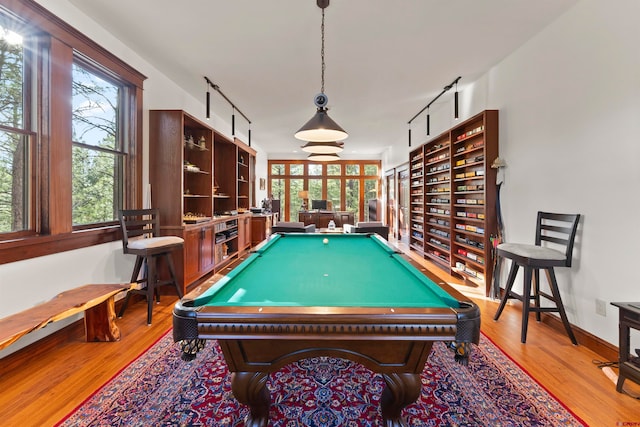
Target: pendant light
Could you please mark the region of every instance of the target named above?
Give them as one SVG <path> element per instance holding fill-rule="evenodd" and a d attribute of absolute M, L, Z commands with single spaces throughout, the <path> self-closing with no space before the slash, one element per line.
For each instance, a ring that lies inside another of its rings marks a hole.
<path fill-rule="evenodd" d="M 317 0 L 317 4 L 322 10 L 321 39 L 321 92 L 314 97 L 314 102 L 317 108 L 316 114 L 294 134 L 295 138 L 305 141 L 313 142 L 326 143 L 327 148 L 324 151 L 329 150 L 334 153 L 341 151 L 331 151 L 337 149 L 335 142 L 349 137 L 347 132 L 328 116 L 327 109 L 328 98 L 324 91 L 325 53 L 324 47 L 325 41 L 325 8 L 329 6 L 329 0 Z M 319 144 L 313 147 L 319 149 Z"/>
<path fill-rule="evenodd" d="M 301 147 L 302 150 L 309 153 L 330 154 L 336 154 L 344 150 L 344 144 L 341 142 L 329 141 L 331 142 L 309 142 L 305 145 Z"/>
<path fill-rule="evenodd" d="M 337 154 L 333 153 L 312 153 L 306 158 L 310 161 L 321 161 L 325 162 L 330 161 L 336 161 L 340 159 L 340 158 Z"/>

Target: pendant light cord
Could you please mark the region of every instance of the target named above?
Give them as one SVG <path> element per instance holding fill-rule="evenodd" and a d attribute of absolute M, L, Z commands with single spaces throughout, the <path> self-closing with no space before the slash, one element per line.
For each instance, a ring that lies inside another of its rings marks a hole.
<path fill-rule="evenodd" d="M 322 8 L 321 34 L 321 64 L 322 62 L 321 71 L 321 93 L 324 93 L 325 71 L 325 10 L 326 9 Z"/>

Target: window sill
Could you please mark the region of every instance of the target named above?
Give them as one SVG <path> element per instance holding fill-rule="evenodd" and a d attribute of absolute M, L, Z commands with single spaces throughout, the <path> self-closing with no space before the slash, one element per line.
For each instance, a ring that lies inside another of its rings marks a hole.
<path fill-rule="evenodd" d="M 72 250 L 107 243 L 121 239 L 120 226 L 108 226 L 96 229 L 75 231 L 70 233 L 52 235 L 32 236 L 0 242 L 0 264 L 4 264 Z"/>

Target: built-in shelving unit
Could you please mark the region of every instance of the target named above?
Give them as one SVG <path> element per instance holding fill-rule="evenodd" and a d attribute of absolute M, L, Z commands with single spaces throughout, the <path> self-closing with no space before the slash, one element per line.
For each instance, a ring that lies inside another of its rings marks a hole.
<path fill-rule="evenodd" d="M 487 110 L 467 120 L 410 152 L 410 196 L 411 212 L 410 225 L 411 229 L 410 248 L 449 272 L 455 274 L 484 287 L 489 295 L 493 263 L 490 237 L 496 234 L 496 170 L 489 167 L 498 155 L 498 110 Z"/>
<path fill-rule="evenodd" d="M 255 151 L 238 140 L 233 141 L 181 110 L 151 110 L 150 115 L 150 177 L 152 206 L 160 209 L 161 230 L 164 234 L 181 236 L 185 241 L 181 256 L 174 257 L 179 281 L 184 290 L 209 273 L 221 269 L 233 259 L 250 247 L 251 241 L 249 206 L 251 202 L 252 188 L 251 166 L 255 160 Z"/>

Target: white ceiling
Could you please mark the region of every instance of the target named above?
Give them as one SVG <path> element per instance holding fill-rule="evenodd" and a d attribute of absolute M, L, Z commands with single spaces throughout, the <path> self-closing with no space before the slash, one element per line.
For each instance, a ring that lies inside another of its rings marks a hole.
<path fill-rule="evenodd" d="M 406 142 L 407 122 L 457 76 L 462 76 L 459 89 L 472 82 L 544 28 L 578 0 L 332 0 L 325 12 L 326 28 L 325 91 L 329 98 L 330 116 L 349 133 L 344 152 L 355 156 L 381 153 L 388 145 Z M 252 140 L 272 157 L 299 149 L 301 143 L 292 136 L 314 113 L 313 96 L 320 91 L 320 33 L 321 11 L 314 0 L 133 0 L 69 0 L 76 6 L 194 96 L 204 101 L 205 76 L 209 77 L 251 121 Z M 246 122 L 236 114 L 236 123 L 240 130 L 246 129 Z"/>

